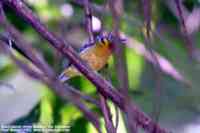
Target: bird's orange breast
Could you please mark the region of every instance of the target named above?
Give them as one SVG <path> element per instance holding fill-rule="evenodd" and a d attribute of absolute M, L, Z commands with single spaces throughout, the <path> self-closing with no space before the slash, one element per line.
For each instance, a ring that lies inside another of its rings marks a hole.
<path fill-rule="evenodd" d="M 98 46 L 92 47 L 80 53 L 80 57 L 85 61 L 86 61 L 89 66 L 94 70 L 97 71 L 101 69 L 106 65 L 109 58 L 112 52 L 110 48 L 107 46 L 100 45 Z M 63 72 L 68 76 L 71 77 L 77 76 L 82 74 L 73 66 L 72 66 L 68 68 Z"/>
<path fill-rule="evenodd" d="M 92 69 L 97 71 L 101 69 L 103 67 L 104 67 L 108 60 L 111 54 L 111 49 L 110 51 L 109 47 L 103 46 L 97 46 L 97 47 L 90 49 L 86 52 L 80 55 L 83 60 L 85 60 Z"/>

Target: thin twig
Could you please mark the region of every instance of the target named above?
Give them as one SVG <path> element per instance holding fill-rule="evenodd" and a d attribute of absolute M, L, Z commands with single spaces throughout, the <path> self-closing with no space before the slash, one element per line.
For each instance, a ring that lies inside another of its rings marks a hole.
<path fill-rule="evenodd" d="M 152 104 L 153 102 L 153 109 L 152 116 L 153 116 L 155 121 L 158 122 L 161 110 L 161 76 L 160 65 L 156 55 L 154 53 L 152 49 L 151 34 L 152 29 L 151 29 L 152 13 L 152 1 L 150 0 L 143 0 L 143 8 L 144 12 L 145 26 L 146 31 L 144 35 L 145 39 L 145 45 L 149 51 L 152 57 L 155 60 L 155 64 L 153 65 L 154 69 L 155 77 L 154 75 L 155 83 L 155 87 L 154 96 L 155 94 Z M 154 132 L 155 129 L 153 127 L 151 132 Z"/>
<path fill-rule="evenodd" d="M 102 110 L 105 122 L 107 132 L 110 133 L 116 133 L 116 131 L 113 124 L 111 113 L 106 100 L 104 96 L 100 95 L 101 106 L 101 110 Z"/>
<path fill-rule="evenodd" d="M 94 39 L 92 27 L 92 15 L 91 11 L 90 4 L 89 0 L 83 0 L 85 13 L 86 27 L 87 31 L 89 35 L 89 41 L 90 43 L 94 43 Z"/>
<path fill-rule="evenodd" d="M 170 62 L 165 58 L 156 52 L 154 50 L 153 52 L 157 57 L 158 61 L 160 65 L 160 71 L 161 71 L 167 75 L 172 77 L 174 79 L 185 84 L 187 87 L 191 86 L 191 83 L 186 79 L 184 77 L 173 65 L 171 62 Z M 149 50 L 146 49 L 143 43 L 141 43 L 134 38 L 130 37 L 131 36 L 126 36 L 127 42 L 126 44 L 128 48 L 130 48 L 134 50 L 135 52 L 141 56 L 145 56 L 144 57 L 148 62 L 154 64 L 152 65 L 156 65 L 156 63 L 154 59 L 150 53 Z M 172 43 L 167 42 L 167 40 L 161 37 L 160 32 L 158 35 L 157 32 L 153 32 L 154 35 L 158 36 L 158 38 L 166 44 L 170 44 Z"/>
<path fill-rule="evenodd" d="M 135 114 L 130 111 L 131 110 L 129 104 L 130 99 L 128 93 L 129 84 L 128 81 L 127 67 L 124 48 L 120 43 L 120 25 L 121 17 L 123 14 L 123 0 L 116 0 L 113 4 L 113 0 L 109 0 L 109 6 L 112 14 L 113 20 L 113 31 L 114 37 L 115 35 L 114 42 L 115 46 L 114 47 L 115 67 L 117 71 L 117 79 L 118 77 L 120 91 L 122 92 L 125 97 L 125 109 L 127 113 L 125 115 L 126 119 L 123 120 L 126 122 L 129 132 L 132 132 L 137 133 L 137 124 L 135 121 L 134 117 Z M 126 120 L 128 121 L 125 121 Z"/>
<path fill-rule="evenodd" d="M 114 48 L 115 64 L 117 72 L 117 75 L 119 83 L 119 87 L 126 97 L 128 94 L 128 88 L 129 88 L 128 84 L 127 67 L 125 55 L 124 48 L 120 43 L 121 43 L 120 38 L 119 31 L 120 33 L 120 27 L 121 17 L 123 14 L 123 0 L 118 0 L 113 3 L 113 1 L 111 0 L 109 0 L 109 4 L 113 19 L 113 33 L 115 37 L 114 40 L 114 44 L 115 44 Z"/>
<path fill-rule="evenodd" d="M 116 107 L 118 106 L 114 106 L 115 108 L 115 112 L 116 110 L 115 115 L 116 113 L 115 126 L 115 130 L 117 131 L 119 124 L 119 115 L 120 113 L 118 108 Z"/>
<path fill-rule="evenodd" d="M 180 19 L 179 13 L 177 12 L 179 12 L 174 1 L 175 0 L 168 0 L 166 1 L 162 1 L 168 8 L 178 20 L 178 21 L 182 21 Z M 184 18 L 187 18 L 190 12 L 189 11 L 183 4 L 182 1 L 184 0 L 181 0 L 180 7 L 182 11 L 182 14 Z"/>
<path fill-rule="evenodd" d="M 114 107 L 116 120 L 115 118 L 115 122 L 114 121 L 112 118 L 112 114 L 107 102 L 106 103 L 107 98 L 106 100 L 101 94 L 100 96 L 101 100 L 102 110 L 103 114 L 105 114 L 104 116 L 105 122 L 109 123 L 108 126 L 106 125 L 107 127 L 111 127 L 111 129 L 109 129 L 113 132 L 114 131 L 117 133 L 118 126 L 119 122 L 119 110 L 115 104 Z M 107 80 L 111 82 L 111 77 L 110 72 L 108 68 L 108 65 L 105 69 L 105 71 L 102 71 L 104 75 L 105 75 Z M 115 125 L 113 124 L 115 123 Z M 104 108 L 106 109 L 103 109 Z"/>
<path fill-rule="evenodd" d="M 178 11 L 178 16 L 179 14 L 180 21 L 182 28 L 183 32 L 182 33 L 184 39 L 186 43 L 186 47 L 188 51 L 189 56 L 197 60 L 198 61 L 200 61 L 199 55 L 197 55 L 197 50 L 195 50 L 194 44 L 193 44 L 191 39 L 188 33 L 188 31 L 185 23 L 185 19 L 183 15 L 183 10 L 182 12 L 180 0 L 174 0 L 176 7 Z"/>

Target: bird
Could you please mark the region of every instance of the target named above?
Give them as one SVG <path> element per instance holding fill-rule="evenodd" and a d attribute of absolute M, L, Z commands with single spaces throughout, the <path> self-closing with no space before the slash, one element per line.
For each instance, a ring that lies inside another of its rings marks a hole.
<path fill-rule="evenodd" d="M 94 42 L 95 43 L 85 44 L 80 50 L 79 55 L 83 61 L 84 60 L 94 71 L 98 71 L 100 70 L 107 64 L 109 59 L 112 54 L 113 44 L 114 46 L 112 39 L 114 38 L 110 35 L 106 36 L 100 35 L 98 36 L 97 36 Z M 59 79 L 61 82 L 65 82 L 70 79 L 77 76 L 81 76 L 82 75 L 71 63 L 69 66 L 65 68 L 63 72 L 59 75 Z"/>

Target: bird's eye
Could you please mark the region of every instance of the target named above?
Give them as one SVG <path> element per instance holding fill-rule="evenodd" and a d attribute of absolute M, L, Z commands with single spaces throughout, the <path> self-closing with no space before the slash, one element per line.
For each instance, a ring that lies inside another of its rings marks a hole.
<path fill-rule="evenodd" d="M 101 43 L 105 44 L 105 40 L 102 36 L 101 41 Z"/>

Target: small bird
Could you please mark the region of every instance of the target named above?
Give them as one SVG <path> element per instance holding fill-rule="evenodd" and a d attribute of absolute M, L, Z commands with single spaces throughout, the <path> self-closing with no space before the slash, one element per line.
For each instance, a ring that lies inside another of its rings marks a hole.
<path fill-rule="evenodd" d="M 93 70 L 97 71 L 103 68 L 107 63 L 109 58 L 112 54 L 113 44 L 111 39 L 113 38 L 109 35 L 110 36 L 97 36 L 94 43 L 88 44 L 87 44 L 81 48 L 79 55 Z M 72 65 L 70 65 L 60 74 L 59 79 L 62 82 L 64 82 L 71 78 L 76 76 L 80 76 L 82 74 Z"/>

